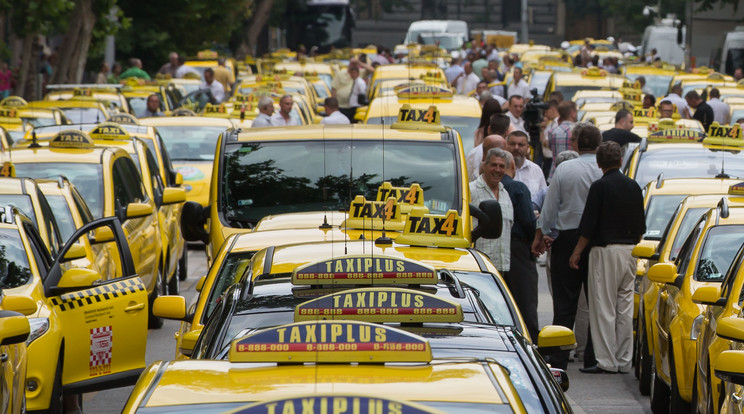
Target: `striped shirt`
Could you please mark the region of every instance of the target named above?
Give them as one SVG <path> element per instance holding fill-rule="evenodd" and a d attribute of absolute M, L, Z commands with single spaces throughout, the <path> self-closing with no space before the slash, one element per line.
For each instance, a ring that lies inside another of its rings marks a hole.
<path fill-rule="evenodd" d="M 480 238 L 475 243 L 475 247 L 487 255 L 495 266 L 500 272 L 510 271 L 510 249 L 511 229 L 513 222 L 513 207 L 509 196 L 502 183 L 499 183 L 499 197 L 498 201 L 500 205 L 502 213 L 502 236 L 496 239 L 488 239 Z M 474 181 L 470 182 L 471 203 L 477 206 L 482 201 L 496 199 L 493 192 L 481 175 Z M 473 227 L 477 226 L 477 219 L 473 218 Z"/>

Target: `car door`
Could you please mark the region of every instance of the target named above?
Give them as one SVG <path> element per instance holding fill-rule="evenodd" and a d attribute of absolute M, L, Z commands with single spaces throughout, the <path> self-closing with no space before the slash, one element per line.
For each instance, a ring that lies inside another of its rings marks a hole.
<path fill-rule="evenodd" d="M 62 248 L 57 260 L 53 263 L 44 281 L 44 291 L 51 308 L 57 315 L 64 339 L 64 354 L 62 383 L 67 392 L 84 392 L 134 383 L 145 366 L 145 356 L 148 316 L 147 307 L 148 299 L 145 285 L 136 273 L 133 259 L 123 230 L 117 217 L 107 217 L 89 223 L 81 227 Z M 111 280 L 104 280 L 98 272 L 80 268 L 63 271 L 61 265 L 65 257 L 77 240 L 99 229 L 112 233 L 122 267 L 122 276 Z"/>

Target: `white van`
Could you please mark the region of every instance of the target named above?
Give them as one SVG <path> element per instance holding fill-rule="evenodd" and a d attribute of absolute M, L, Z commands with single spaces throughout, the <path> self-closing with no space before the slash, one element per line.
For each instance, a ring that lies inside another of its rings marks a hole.
<path fill-rule="evenodd" d="M 735 30 L 726 34 L 721 53 L 721 61 L 720 72 L 732 75 L 736 68 L 744 68 L 744 26 L 737 26 Z"/>
<path fill-rule="evenodd" d="M 641 48 L 644 55 L 649 56 L 654 48 L 656 49 L 658 57 L 663 61 L 672 64 L 680 64 L 684 63 L 685 57 L 684 48 L 683 50 L 685 35 L 685 27 L 682 27 L 682 43 L 678 44 L 678 28 L 674 26 L 679 24 L 679 20 L 671 19 L 662 19 L 659 23 L 645 28 Z"/>
<path fill-rule="evenodd" d="M 469 40 L 469 32 L 467 22 L 460 20 L 424 20 L 420 21 L 415 21 L 411 23 L 404 39 L 404 44 L 415 43 L 430 43 L 430 39 L 434 38 L 439 42 L 441 47 L 450 51 L 460 49 L 462 44 Z M 438 34 L 447 34 L 442 36 L 435 36 Z"/>

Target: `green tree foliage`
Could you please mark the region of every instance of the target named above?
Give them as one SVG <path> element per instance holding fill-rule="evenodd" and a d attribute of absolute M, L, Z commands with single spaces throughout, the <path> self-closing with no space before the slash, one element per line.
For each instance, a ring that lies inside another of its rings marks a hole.
<path fill-rule="evenodd" d="M 116 37 L 117 59 L 124 62 L 128 57 L 137 57 L 142 59 L 145 70 L 153 72 L 168 60 L 168 53 L 174 51 L 190 56 L 202 49 L 227 45 L 234 30 L 241 27 L 242 22 L 250 16 L 254 1 L 250 0 L 180 0 L 145 2 L 138 0 L 118 0 L 118 5 L 124 15 L 131 20 L 129 26 L 119 31 Z"/>

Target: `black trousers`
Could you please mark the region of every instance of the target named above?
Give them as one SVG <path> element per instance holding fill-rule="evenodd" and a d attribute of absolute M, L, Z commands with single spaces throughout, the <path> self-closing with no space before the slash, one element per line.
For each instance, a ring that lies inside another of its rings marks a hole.
<path fill-rule="evenodd" d="M 589 293 L 587 281 L 588 273 L 588 257 L 589 249 L 585 249 L 580 260 L 578 271 L 569 267 L 569 259 L 579 239 L 578 229 L 562 231 L 552 244 L 551 253 L 551 281 L 553 296 L 553 324 L 573 329 L 582 285 L 588 297 Z M 568 362 L 570 351 L 564 351 L 558 354 L 550 355 L 549 359 L 552 366 L 556 368 L 566 369 Z M 589 334 L 584 356 L 584 366 L 588 367 L 596 364 L 590 334 Z"/>
<path fill-rule="evenodd" d="M 533 342 L 536 343 L 539 332 L 539 327 L 537 310 L 538 302 L 538 275 L 536 267 L 536 262 L 531 252 L 531 244 L 521 240 L 512 236 L 511 241 L 510 264 L 510 270 L 504 273 L 504 277 L 506 284 L 509 289 L 524 320 Z"/>

